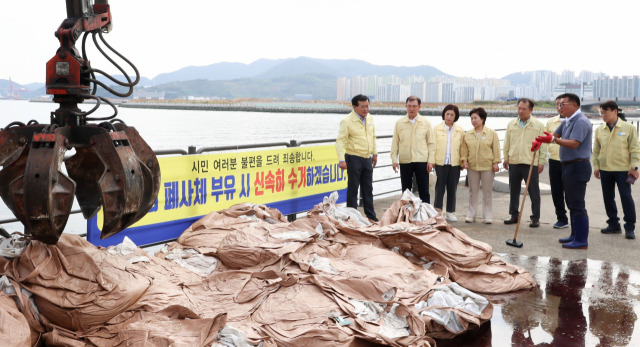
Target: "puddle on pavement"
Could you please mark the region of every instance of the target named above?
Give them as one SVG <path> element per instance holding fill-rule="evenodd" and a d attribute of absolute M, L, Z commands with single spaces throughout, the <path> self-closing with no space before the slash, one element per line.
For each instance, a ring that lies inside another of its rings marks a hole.
<path fill-rule="evenodd" d="M 530 271 L 538 284 L 538 288 L 525 292 L 486 296 L 494 305 L 494 313 L 492 319 L 477 330 L 450 340 L 437 340 L 437 347 L 462 346 L 559 346 L 565 347 L 580 346 L 640 346 L 640 329 L 634 330 L 637 318 L 640 313 L 640 273 L 613 263 L 589 260 L 563 261 L 554 258 L 542 257 L 530 257 L 500 254 L 505 261 L 522 267 Z"/>

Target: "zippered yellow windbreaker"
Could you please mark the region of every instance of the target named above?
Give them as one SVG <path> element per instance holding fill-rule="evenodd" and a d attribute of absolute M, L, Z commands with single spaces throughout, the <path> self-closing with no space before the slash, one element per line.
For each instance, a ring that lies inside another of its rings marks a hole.
<path fill-rule="evenodd" d="M 484 126 L 480 136 L 477 136 L 475 128 L 473 128 L 465 133 L 462 144 L 461 151 L 461 161 L 468 161 L 469 169 L 476 171 L 492 171 L 492 167 L 494 163 L 496 164 L 501 162 L 500 153 L 500 142 L 497 132 L 485 126 Z"/>
<path fill-rule="evenodd" d="M 447 149 L 448 133 L 445 127 L 444 121 L 434 127 L 434 130 L 436 138 L 436 144 L 435 163 L 440 166 L 444 165 L 445 157 Z M 461 126 L 455 123 L 453 124 L 453 132 L 451 138 L 451 144 L 450 148 L 451 152 L 451 166 L 460 166 L 460 148 L 462 141 L 465 132 Z"/>
<path fill-rule="evenodd" d="M 627 171 L 633 167 L 637 167 L 640 160 L 640 147 L 637 130 L 633 125 L 619 118 L 611 131 L 609 129 L 606 123 L 603 124 L 596 129 L 592 155 L 593 166 L 594 170 L 614 171 Z"/>
<path fill-rule="evenodd" d="M 549 133 L 553 134 L 558 127 L 559 127 L 562 122 L 559 115 L 558 115 L 548 120 L 545 126 L 545 131 L 549 132 Z M 553 143 L 549 143 L 547 148 L 549 155 L 549 159 L 560 161 L 559 151 L 560 145 Z"/>
<path fill-rule="evenodd" d="M 336 152 L 339 161 L 344 161 L 345 153 L 351 155 L 359 156 L 364 158 L 368 158 L 377 154 L 375 139 L 376 140 L 374 123 L 370 114 L 366 115 L 366 128 L 354 110 L 350 114 L 341 121 L 339 131 L 338 137 L 336 141 Z"/>
<path fill-rule="evenodd" d="M 519 118 L 510 121 L 507 127 L 503 147 L 503 152 L 504 160 L 508 160 L 510 164 L 525 164 L 530 165 L 532 161 L 533 152 L 531 152 L 532 142 L 539 135 L 544 135 L 544 125 L 539 121 L 531 117 L 523 130 L 519 123 Z M 536 160 L 538 165 L 545 165 L 547 154 L 547 146 L 544 142 L 539 150 Z"/>
<path fill-rule="evenodd" d="M 415 162 L 423 162 L 434 163 L 435 157 L 435 137 L 430 121 L 418 114 L 413 125 L 408 116 L 402 117 L 396 122 L 393 135 L 391 149 L 391 159 L 393 164 L 399 163 L 404 164 Z"/>

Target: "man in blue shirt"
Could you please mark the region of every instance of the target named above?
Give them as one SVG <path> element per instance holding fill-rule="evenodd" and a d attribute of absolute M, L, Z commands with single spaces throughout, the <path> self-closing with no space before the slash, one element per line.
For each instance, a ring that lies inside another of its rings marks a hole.
<path fill-rule="evenodd" d="M 589 220 L 585 205 L 586 184 L 590 179 L 592 169 L 590 159 L 592 148 L 592 124 L 580 110 L 580 99 L 576 94 L 567 93 L 558 96 L 556 100 L 562 123 L 555 131 L 553 135 L 541 136 L 536 139 L 541 142 L 557 143 L 560 147 L 560 160 L 562 164 L 562 173 L 565 197 L 567 205 L 570 211 L 571 225 L 571 236 L 559 240 L 564 248 L 575 249 L 588 249 Z"/>

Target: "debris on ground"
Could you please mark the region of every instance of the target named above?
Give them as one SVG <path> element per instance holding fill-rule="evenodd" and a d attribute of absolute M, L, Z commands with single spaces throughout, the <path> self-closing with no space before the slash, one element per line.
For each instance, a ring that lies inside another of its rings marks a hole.
<path fill-rule="evenodd" d="M 55 246 L 32 240 L 14 259 L 0 257 L 0 284 L 0 346 L 42 345 L 97 346 L 163 345 L 206 346 L 350 346 L 359 341 L 368 341 L 391 346 L 435 346 L 435 338 L 451 338 L 477 328 L 491 318 L 494 306 L 480 294 L 495 294 L 533 288 L 536 284 L 528 270 L 503 262 L 487 244 L 470 238 L 447 223 L 437 211 L 408 193 L 390 207 L 378 223 L 371 224 L 355 210 L 336 205 L 337 195 L 326 198 L 304 217 L 290 223 L 279 211 L 261 205 L 243 204 L 206 215 L 192 225 L 175 241 L 152 257 L 129 241 L 108 250 L 92 245 L 78 236 L 63 234 Z"/>

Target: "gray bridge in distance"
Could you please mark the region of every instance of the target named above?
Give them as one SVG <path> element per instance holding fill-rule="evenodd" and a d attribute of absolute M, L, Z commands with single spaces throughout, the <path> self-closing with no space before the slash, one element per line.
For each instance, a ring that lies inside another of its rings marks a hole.
<path fill-rule="evenodd" d="M 588 112 L 597 111 L 597 107 L 601 104 L 609 100 L 613 100 L 617 103 L 619 107 L 624 107 L 633 106 L 640 107 L 640 100 L 634 97 L 632 98 L 609 98 L 587 99 L 581 99 L 581 110 L 584 112 Z"/>

